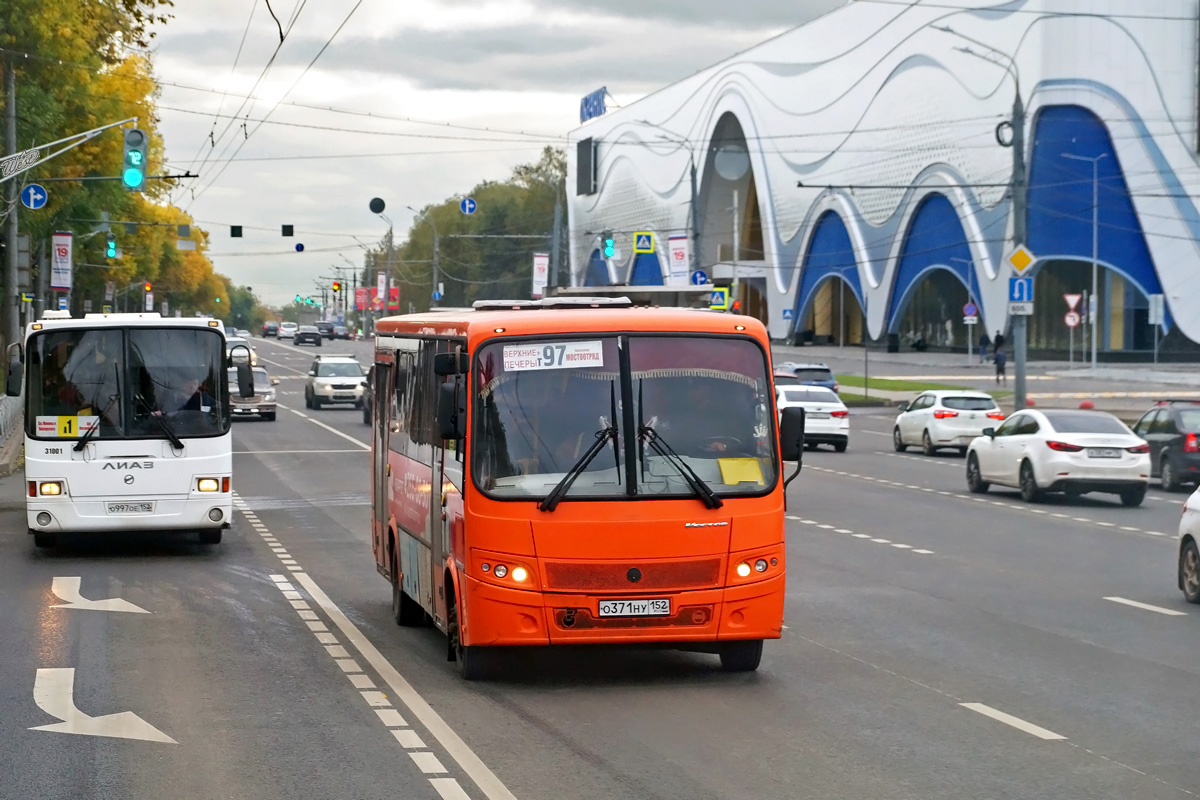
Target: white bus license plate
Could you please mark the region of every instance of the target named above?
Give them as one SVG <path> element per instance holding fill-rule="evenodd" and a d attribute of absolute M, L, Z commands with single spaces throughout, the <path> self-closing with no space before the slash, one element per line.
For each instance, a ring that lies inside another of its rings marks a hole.
<path fill-rule="evenodd" d="M 1110 459 L 1120 458 L 1120 451 L 1116 449 L 1106 448 L 1088 448 L 1087 455 L 1090 458 L 1112 458 Z"/>
<path fill-rule="evenodd" d="M 107 514 L 153 514 L 155 506 L 154 501 L 148 501 L 144 502 L 109 502 L 107 505 Z"/>
<path fill-rule="evenodd" d="M 600 617 L 632 617 L 655 616 L 669 616 L 671 612 L 671 604 L 669 598 L 658 598 L 654 599 L 637 599 L 603 600 L 599 601 L 598 611 Z"/>

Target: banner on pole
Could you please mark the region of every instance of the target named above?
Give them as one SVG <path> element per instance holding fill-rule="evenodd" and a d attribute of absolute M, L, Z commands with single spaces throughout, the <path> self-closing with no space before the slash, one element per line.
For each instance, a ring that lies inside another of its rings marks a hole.
<path fill-rule="evenodd" d="M 386 282 L 386 275 L 384 272 L 380 272 L 377 276 L 377 294 L 380 296 L 384 295 Z"/>
<path fill-rule="evenodd" d="M 673 236 L 668 238 L 668 285 L 688 285 L 690 274 L 690 261 L 689 242 L 687 236 Z"/>
<path fill-rule="evenodd" d="M 533 259 L 532 282 L 532 298 L 537 299 L 542 298 L 548 285 L 549 273 L 549 266 L 550 256 L 546 253 L 533 253 Z"/>
<path fill-rule="evenodd" d="M 145 312 L 152 312 L 154 308 L 154 296 L 153 292 L 146 292 L 145 297 Z"/>
<path fill-rule="evenodd" d="M 69 233 L 55 233 L 52 237 L 51 260 L 51 290 L 71 292 L 73 272 L 72 265 L 73 235 Z"/>
<path fill-rule="evenodd" d="M 368 309 L 368 289 L 365 287 L 357 287 L 355 290 L 355 308 L 360 311 Z"/>

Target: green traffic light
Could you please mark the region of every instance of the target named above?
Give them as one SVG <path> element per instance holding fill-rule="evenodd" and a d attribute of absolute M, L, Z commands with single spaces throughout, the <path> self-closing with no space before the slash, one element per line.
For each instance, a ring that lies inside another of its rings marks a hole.
<path fill-rule="evenodd" d="M 129 167 L 124 170 L 123 175 L 123 181 L 126 186 L 131 188 L 139 186 L 143 183 L 143 173 L 139 168 L 133 167 Z"/>
<path fill-rule="evenodd" d="M 220 304 L 221 300 L 218 296 L 216 299 L 215 297 L 215 302 L 218 304 Z"/>
<path fill-rule="evenodd" d="M 128 153 L 128 159 L 129 163 L 135 166 L 138 166 L 142 164 L 142 152 L 135 150 L 133 150 Z"/>
<path fill-rule="evenodd" d="M 115 258 L 117 255 L 117 251 L 116 244 L 114 239 L 109 239 L 106 243 L 106 257 L 111 258 Z"/>

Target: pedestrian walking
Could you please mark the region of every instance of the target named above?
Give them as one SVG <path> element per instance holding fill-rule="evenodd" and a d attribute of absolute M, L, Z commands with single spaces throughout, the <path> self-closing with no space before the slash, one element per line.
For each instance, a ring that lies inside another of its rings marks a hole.
<path fill-rule="evenodd" d="M 1007 385 L 1006 372 L 1007 355 L 1005 351 L 1001 348 L 997 348 L 994 357 L 994 361 L 996 373 L 996 382 L 998 385 L 1002 384 Z"/>
<path fill-rule="evenodd" d="M 987 355 L 986 355 L 990 345 L 990 340 L 986 330 L 982 330 L 980 335 L 978 344 L 979 346 L 979 352 L 980 364 L 986 363 Z"/>
<path fill-rule="evenodd" d="M 999 329 L 992 341 L 994 349 L 994 352 L 998 352 L 1003 346 L 1005 342 L 1005 338 L 1002 332 Z"/>

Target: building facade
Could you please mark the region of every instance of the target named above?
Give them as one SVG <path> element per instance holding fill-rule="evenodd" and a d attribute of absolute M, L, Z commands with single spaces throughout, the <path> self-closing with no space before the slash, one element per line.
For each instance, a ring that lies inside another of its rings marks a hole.
<path fill-rule="evenodd" d="M 698 270 L 710 280 L 732 283 L 741 311 L 764 319 L 773 337 L 859 342 L 864 338 L 951 347 L 1007 328 L 1013 234 L 1014 122 L 1024 130 L 1026 248 L 1034 255 L 1034 309 L 1029 325 L 1030 348 L 1062 352 L 1092 340 L 1088 319 L 1069 327 L 1067 295 L 1083 295 L 1074 308 L 1094 311 L 1097 348 L 1103 354 L 1149 353 L 1155 345 L 1186 352 L 1200 340 L 1200 134 L 1197 127 L 1200 0 L 959 0 L 930 3 L 859 0 L 625 107 L 590 120 L 572 133 L 568 152 L 570 256 L 572 285 L 685 283 Z M 653 253 L 635 253 L 634 233 L 654 233 Z M 618 252 L 604 258 L 599 238 L 611 230 Z M 967 303 L 978 306 L 979 326 L 963 324 Z M 1159 324 L 1151 323 L 1160 296 L 1163 310 Z"/>

